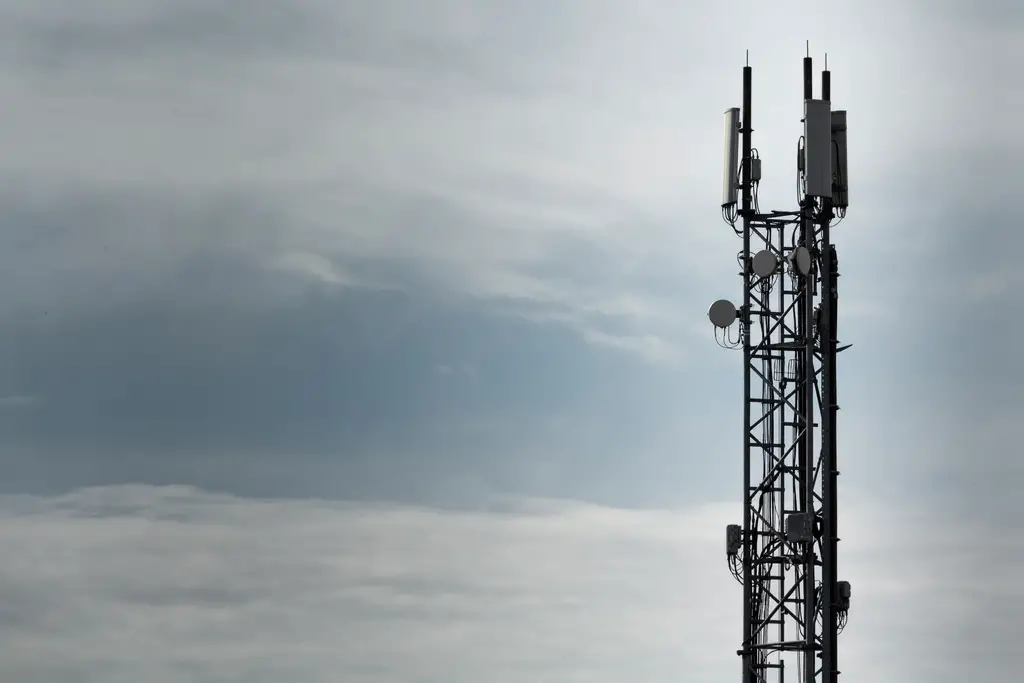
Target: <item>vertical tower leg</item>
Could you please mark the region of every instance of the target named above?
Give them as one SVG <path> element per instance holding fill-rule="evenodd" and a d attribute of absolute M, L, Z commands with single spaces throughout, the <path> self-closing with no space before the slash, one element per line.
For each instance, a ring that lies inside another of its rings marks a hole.
<path fill-rule="evenodd" d="M 749 263 L 751 238 L 750 231 L 750 216 L 752 209 L 751 173 L 752 127 L 752 69 L 748 64 L 743 70 L 742 142 L 741 201 L 741 217 L 743 225 L 743 264 L 744 298 L 741 310 L 741 332 L 743 337 L 744 373 L 743 464 L 744 473 L 743 572 L 743 648 L 742 652 L 743 672 L 742 683 L 757 683 L 756 667 L 756 653 L 752 647 L 756 642 L 756 633 L 752 627 L 754 609 L 753 564 L 755 540 L 752 536 L 751 506 L 752 502 L 751 477 L 751 442 L 749 431 L 751 416 L 751 374 L 750 370 L 751 354 L 751 300 Z"/>
<path fill-rule="evenodd" d="M 814 390 L 815 379 L 814 300 L 815 273 L 813 267 L 803 278 L 798 307 L 799 311 L 799 331 L 803 345 L 801 356 L 802 371 L 800 381 L 801 392 L 799 404 L 803 413 L 803 432 L 799 447 L 802 491 L 802 513 L 813 514 L 815 506 L 815 445 L 814 422 L 816 397 Z M 803 594 L 804 601 L 803 676 L 805 681 L 814 681 L 817 662 L 816 653 L 816 559 L 813 541 L 804 544 L 804 561 Z M 813 254 L 815 245 L 815 226 L 810 217 L 811 199 L 805 196 L 802 210 L 801 243 Z M 803 61 L 804 100 L 813 99 L 813 82 L 812 59 L 807 56 Z"/>
<path fill-rule="evenodd" d="M 823 683 L 838 683 L 838 616 L 836 607 L 837 571 L 837 518 L 838 514 L 837 495 L 837 414 L 836 371 L 838 297 L 837 287 L 838 261 L 835 249 L 831 242 L 830 225 L 833 215 L 832 199 L 824 199 L 822 207 L 821 234 L 821 278 L 824 290 L 822 298 L 822 327 L 820 334 L 822 357 L 822 381 L 826 404 L 822 414 L 823 526 L 822 591 L 822 610 L 823 644 L 822 659 Z M 822 100 L 831 101 L 830 72 L 826 69 L 822 74 Z"/>

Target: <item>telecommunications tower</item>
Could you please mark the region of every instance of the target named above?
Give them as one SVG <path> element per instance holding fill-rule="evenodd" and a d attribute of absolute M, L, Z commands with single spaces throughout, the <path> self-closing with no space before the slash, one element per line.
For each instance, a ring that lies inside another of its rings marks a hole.
<path fill-rule="evenodd" d="M 752 143 L 752 71 L 749 65 L 743 68 L 743 107 L 725 111 L 725 160 L 722 215 L 743 242 L 738 257 L 744 297 L 739 307 L 727 300 L 716 301 L 708 312 L 720 345 L 742 350 L 744 369 L 743 439 L 744 501 L 742 525 L 727 526 L 726 551 L 730 570 L 743 587 L 742 683 L 836 683 L 838 679 L 838 636 L 845 625 L 850 602 L 850 585 L 837 575 L 838 511 L 837 505 L 836 372 L 837 341 L 838 261 L 830 230 L 844 217 L 848 206 L 846 112 L 831 110 L 830 71 L 822 71 L 820 99 L 813 97 L 812 59 L 808 56 L 803 63 L 803 133 L 797 145 L 798 210 L 762 212 L 757 202 L 762 163 Z"/>

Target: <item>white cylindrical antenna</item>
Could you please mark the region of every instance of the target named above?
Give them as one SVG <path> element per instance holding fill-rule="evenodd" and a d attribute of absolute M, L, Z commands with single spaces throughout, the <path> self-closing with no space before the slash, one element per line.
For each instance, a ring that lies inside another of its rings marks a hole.
<path fill-rule="evenodd" d="M 723 208 L 733 206 L 737 203 L 738 195 L 739 146 L 740 108 L 731 108 L 725 111 L 725 138 L 722 203 Z"/>

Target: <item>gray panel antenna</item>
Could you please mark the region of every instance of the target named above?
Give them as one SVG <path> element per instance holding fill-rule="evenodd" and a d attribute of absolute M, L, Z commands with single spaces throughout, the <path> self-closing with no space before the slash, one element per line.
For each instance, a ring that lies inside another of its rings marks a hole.
<path fill-rule="evenodd" d="M 739 130 L 740 108 L 731 108 L 725 111 L 725 138 L 722 199 L 722 208 L 737 204 L 738 192 L 739 154 Z"/>
<path fill-rule="evenodd" d="M 828 198 L 832 197 L 832 143 L 830 102 L 823 100 L 812 100 L 805 100 L 804 133 L 804 164 L 806 184 L 806 194 L 811 197 Z"/>
<path fill-rule="evenodd" d="M 832 150 L 833 158 L 832 170 L 833 178 L 833 203 L 836 208 L 843 209 L 848 207 L 847 148 L 847 111 L 831 111 Z"/>

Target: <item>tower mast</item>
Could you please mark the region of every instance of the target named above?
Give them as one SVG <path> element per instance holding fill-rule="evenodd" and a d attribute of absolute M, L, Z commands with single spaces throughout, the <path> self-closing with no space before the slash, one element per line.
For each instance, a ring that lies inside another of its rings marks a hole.
<path fill-rule="evenodd" d="M 787 667 L 800 683 L 838 683 L 838 636 L 845 624 L 850 598 L 850 583 L 838 580 L 837 432 L 836 373 L 838 307 L 838 261 L 830 230 L 845 216 L 848 203 L 845 111 L 832 111 L 830 71 L 822 71 L 821 99 L 814 99 L 811 56 L 804 58 L 804 133 L 798 144 L 799 209 L 762 212 L 757 198 L 762 164 L 752 141 L 752 68 L 743 68 L 743 107 L 727 110 L 722 215 L 743 243 L 739 259 L 744 297 L 739 309 L 726 299 L 715 302 L 708 313 L 721 346 L 742 350 L 744 370 L 743 522 L 727 527 L 726 554 L 731 571 L 743 587 L 742 683 L 785 682 Z"/>

